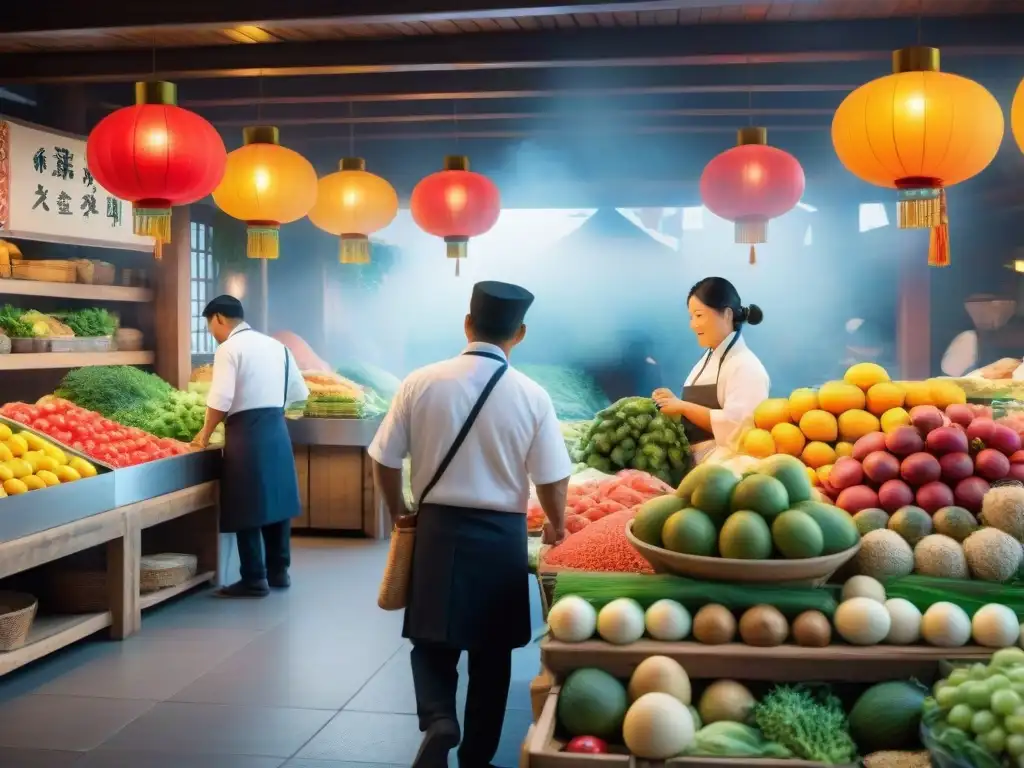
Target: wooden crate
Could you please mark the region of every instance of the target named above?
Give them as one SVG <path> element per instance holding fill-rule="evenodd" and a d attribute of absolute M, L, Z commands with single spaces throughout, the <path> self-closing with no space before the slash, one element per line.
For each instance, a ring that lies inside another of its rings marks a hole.
<path fill-rule="evenodd" d="M 665 768 L 823 768 L 823 764 L 793 759 L 783 760 L 767 759 L 684 757 L 654 762 L 639 759 L 625 753 L 600 755 L 571 754 L 560 751 L 566 744 L 557 737 L 556 718 L 559 688 L 555 687 L 550 692 L 545 702 L 541 715 L 528 731 L 521 753 L 520 768 L 653 768 L 657 766 Z M 854 768 L 852 765 L 839 768 Z"/>
<path fill-rule="evenodd" d="M 74 261 L 58 260 L 14 260 L 11 265 L 12 277 L 18 279 L 49 282 L 72 283 L 77 282 L 77 266 Z"/>

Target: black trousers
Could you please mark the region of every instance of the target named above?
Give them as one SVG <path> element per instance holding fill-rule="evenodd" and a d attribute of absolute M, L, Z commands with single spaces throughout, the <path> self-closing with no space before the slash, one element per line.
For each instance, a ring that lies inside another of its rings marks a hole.
<path fill-rule="evenodd" d="M 512 649 L 498 648 L 468 652 L 469 668 L 469 682 L 462 741 L 458 753 L 460 768 L 487 768 L 497 752 L 503 725 L 511 677 Z M 462 651 L 435 644 L 414 643 L 411 658 L 420 730 L 425 731 L 436 721 L 446 719 L 457 721 L 456 700 L 458 677 L 457 665 Z"/>
<path fill-rule="evenodd" d="M 290 519 L 277 523 L 241 530 L 236 533 L 239 554 L 241 579 L 245 582 L 255 582 L 267 579 L 268 569 L 271 574 L 282 574 L 287 571 L 290 565 Z"/>

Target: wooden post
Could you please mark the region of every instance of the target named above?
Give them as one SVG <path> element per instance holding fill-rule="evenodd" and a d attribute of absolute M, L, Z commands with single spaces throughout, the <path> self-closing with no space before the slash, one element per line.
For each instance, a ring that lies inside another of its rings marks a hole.
<path fill-rule="evenodd" d="M 155 373 L 178 389 L 186 389 L 191 373 L 191 324 L 190 301 L 191 255 L 190 211 L 188 207 L 172 208 L 171 243 L 164 245 L 161 260 L 155 263 L 155 323 L 156 356 Z"/>
<path fill-rule="evenodd" d="M 901 237 L 906 239 L 907 245 L 899 249 L 899 293 L 897 303 L 897 358 L 899 366 L 899 377 L 904 380 L 918 380 L 928 378 L 931 374 L 930 319 L 930 281 L 931 267 L 927 265 L 928 232 L 924 231 L 922 238 L 909 230 L 900 233 Z"/>
<path fill-rule="evenodd" d="M 137 632 L 141 627 L 140 587 L 141 529 L 138 520 L 131 515 L 125 514 L 125 527 L 123 537 L 107 542 L 107 570 L 106 574 L 109 603 L 112 616 L 111 637 L 115 639 L 123 639 Z"/>

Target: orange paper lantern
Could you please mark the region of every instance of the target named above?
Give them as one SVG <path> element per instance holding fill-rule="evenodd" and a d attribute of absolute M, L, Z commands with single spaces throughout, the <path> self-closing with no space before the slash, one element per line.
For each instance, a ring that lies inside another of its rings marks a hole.
<path fill-rule="evenodd" d="M 279 225 L 298 220 L 307 214 L 316 202 L 318 189 L 316 172 L 310 163 L 301 155 L 280 145 L 278 128 L 269 126 L 256 126 L 243 129 L 244 146 L 228 154 L 225 172 L 221 183 L 213 192 L 214 203 L 231 217 L 247 222 L 247 256 L 259 259 L 276 259 L 279 254 Z"/>
<path fill-rule="evenodd" d="M 1015 140 L 1019 148 L 1024 152 L 1024 80 L 1018 86 L 1012 102 L 1010 115 L 1011 129 Z"/>
<path fill-rule="evenodd" d="M 849 94 L 837 109 L 832 126 L 832 140 L 840 160 L 851 173 L 869 183 L 898 190 L 898 223 L 901 228 L 929 228 L 933 230 L 928 263 L 942 267 L 949 263 L 945 189 L 979 174 L 994 158 L 1004 135 L 1004 119 L 997 100 L 982 86 L 969 79 L 939 71 L 939 49 L 916 47 L 896 51 L 893 55 L 893 74 L 871 81 Z"/>
<path fill-rule="evenodd" d="M 342 158 L 339 170 L 320 179 L 317 200 L 308 215 L 315 226 L 340 238 L 339 259 L 341 263 L 366 263 L 370 262 L 369 236 L 389 225 L 398 213 L 398 197 L 393 187 L 384 179 L 365 170 L 365 161 L 361 158 Z"/>

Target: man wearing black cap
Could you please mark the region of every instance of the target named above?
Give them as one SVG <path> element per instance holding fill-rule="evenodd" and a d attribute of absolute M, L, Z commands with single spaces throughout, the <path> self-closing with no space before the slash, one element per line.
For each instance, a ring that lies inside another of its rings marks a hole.
<path fill-rule="evenodd" d="M 241 581 L 219 590 L 223 597 L 265 597 L 272 587 L 283 588 L 290 586 L 290 520 L 300 514 L 300 502 L 292 448 L 283 413 L 288 404 L 307 399 L 308 391 L 294 359 L 283 344 L 251 328 L 244 320 L 243 306 L 236 298 L 225 294 L 210 301 L 202 313 L 217 344 L 204 426 L 193 442 L 204 449 L 217 425 L 225 421 L 225 445 L 221 482 L 221 531 L 237 533 Z"/>
<path fill-rule="evenodd" d="M 425 735 L 413 768 L 445 768 L 449 751 L 460 743 L 460 731 L 456 713 L 457 665 L 462 651 L 469 652 L 469 683 L 459 768 L 489 768 L 501 735 L 510 681 L 512 649 L 526 645 L 531 639 L 526 519 L 531 479 L 548 520 L 544 534 L 546 543 L 556 543 L 564 537 L 564 511 L 571 464 L 550 397 L 537 384 L 508 365 L 509 352 L 525 337 L 524 315 L 535 297 L 516 285 L 486 281 L 475 286 L 464 326 L 469 345 L 460 356 L 416 370 L 403 382 L 368 452 L 374 461 L 374 480 L 394 520 L 405 514 L 401 470 L 405 455 L 411 455 L 413 496 L 417 500 L 416 539 L 403 634 L 413 642 L 412 665 L 420 728 Z"/>

